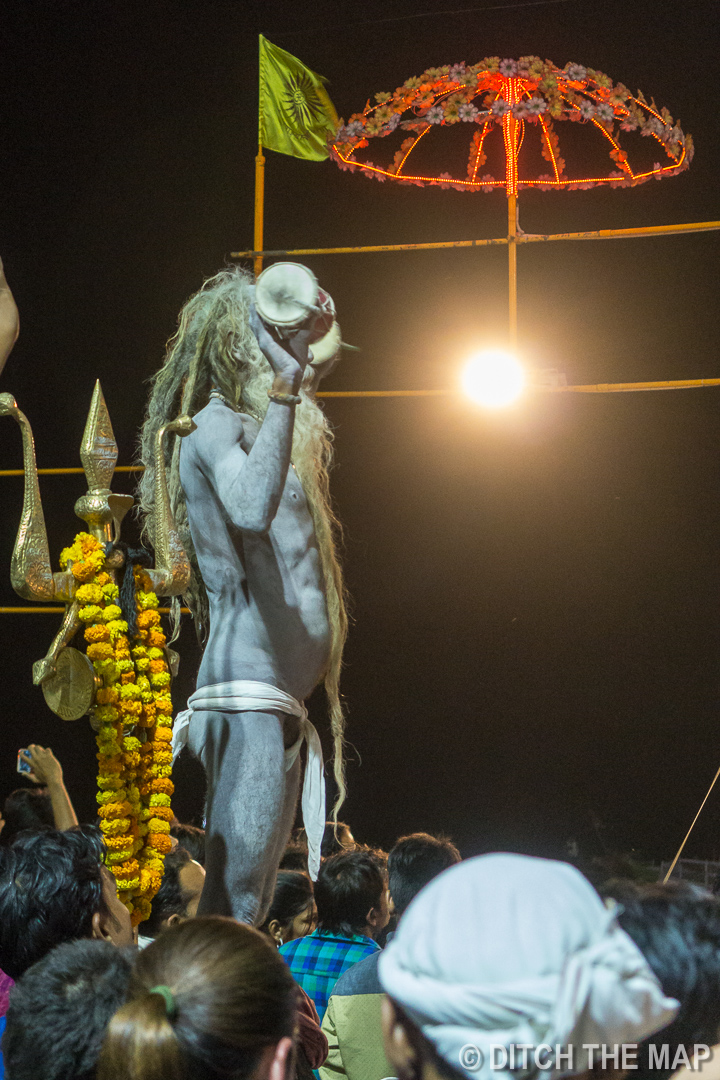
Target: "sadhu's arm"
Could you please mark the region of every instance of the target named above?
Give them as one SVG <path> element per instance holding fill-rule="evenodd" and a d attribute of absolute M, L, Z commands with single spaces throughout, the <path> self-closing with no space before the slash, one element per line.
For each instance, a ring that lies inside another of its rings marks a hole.
<path fill-rule="evenodd" d="M 3 268 L 2 259 L 0 259 L 0 372 L 1 372 L 19 334 L 19 314 L 14 298 L 6 280 Z"/>

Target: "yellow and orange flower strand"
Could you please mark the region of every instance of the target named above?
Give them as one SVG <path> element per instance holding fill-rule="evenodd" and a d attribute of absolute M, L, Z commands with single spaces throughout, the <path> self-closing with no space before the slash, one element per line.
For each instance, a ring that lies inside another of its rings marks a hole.
<path fill-rule="evenodd" d="M 166 640 L 150 578 L 142 568 L 134 567 L 138 630 L 131 643 L 128 634 L 128 626 L 117 603 L 118 587 L 104 569 L 105 553 L 103 544 L 88 533 L 79 533 L 72 545 L 61 552 L 60 567 L 70 570 L 78 583 L 76 595 L 89 657 L 103 686 L 98 690 L 94 715 L 97 722 L 98 795 L 100 825 L 108 851 L 107 862 L 117 881 L 119 896 L 130 912 L 134 926 L 148 918 L 152 900 L 161 885 L 165 856 L 172 846 L 169 835 L 172 816 L 172 705 L 170 695 L 171 676 L 166 661 Z"/>

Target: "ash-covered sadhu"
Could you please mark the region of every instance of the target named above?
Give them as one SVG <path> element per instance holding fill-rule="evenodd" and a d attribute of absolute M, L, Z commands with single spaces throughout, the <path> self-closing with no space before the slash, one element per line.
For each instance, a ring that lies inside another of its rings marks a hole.
<path fill-rule="evenodd" d="M 322 679 L 327 692 L 335 750 L 334 772 L 341 804 L 345 793 L 343 770 L 343 716 L 339 694 L 339 677 L 347 626 L 341 570 L 336 551 L 337 521 L 329 500 L 328 471 L 332 458 L 332 433 L 313 395 L 320 380 L 336 363 L 339 345 L 337 324 L 319 329 L 314 307 L 301 325 L 279 334 L 270 332 L 255 310 L 253 278 L 238 268 L 221 271 L 187 302 L 181 313 L 178 332 L 169 343 L 166 362 L 155 378 L 142 437 L 143 476 L 138 493 L 151 539 L 155 514 L 153 442 L 156 431 L 180 412 L 191 415 L 197 428 L 183 440 L 171 439 L 167 448 L 170 500 L 180 536 L 194 571 L 186 598 L 205 646 L 195 693 L 176 723 L 175 752 L 186 742 L 203 763 L 208 777 L 208 874 L 199 912 L 228 914 L 247 922 L 260 923 L 271 899 L 277 867 L 293 823 L 300 777 L 299 751 L 303 739 L 309 744 L 302 806 L 309 838 L 311 871 L 318 866 L 324 819 L 324 789 L 320 743 L 301 702 Z"/>

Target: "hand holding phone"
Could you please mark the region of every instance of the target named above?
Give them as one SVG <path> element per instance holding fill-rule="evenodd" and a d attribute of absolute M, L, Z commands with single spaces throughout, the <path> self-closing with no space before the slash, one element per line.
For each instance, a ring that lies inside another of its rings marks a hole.
<path fill-rule="evenodd" d="M 62 785 L 63 775 L 61 764 L 55 757 L 51 749 L 35 744 L 30 744 L 28 748 L 19 750 L 17 771 L 27 776 L 29 780 L 38 785 L 45 785 L 52 788 Z"/>
<path fill-rule="evenodd" d="M 32 773 L 32 765 L 22 756 L 28 753 L 27 749 L 21 749 L 18 751 L 17 766 L 17 772 L 21 774 L 28 774 Z"/>

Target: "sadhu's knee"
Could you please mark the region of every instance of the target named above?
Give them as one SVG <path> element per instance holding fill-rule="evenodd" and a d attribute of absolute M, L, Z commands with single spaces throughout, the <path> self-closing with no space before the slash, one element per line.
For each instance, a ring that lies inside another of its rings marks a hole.
<path fill-rule="evenodd" d="M 245 891 L 232 897 L 233 916 L 240 922 L 253 926 L 260 925 L 265 915 L 262 890 L 256 891 Z"/>

